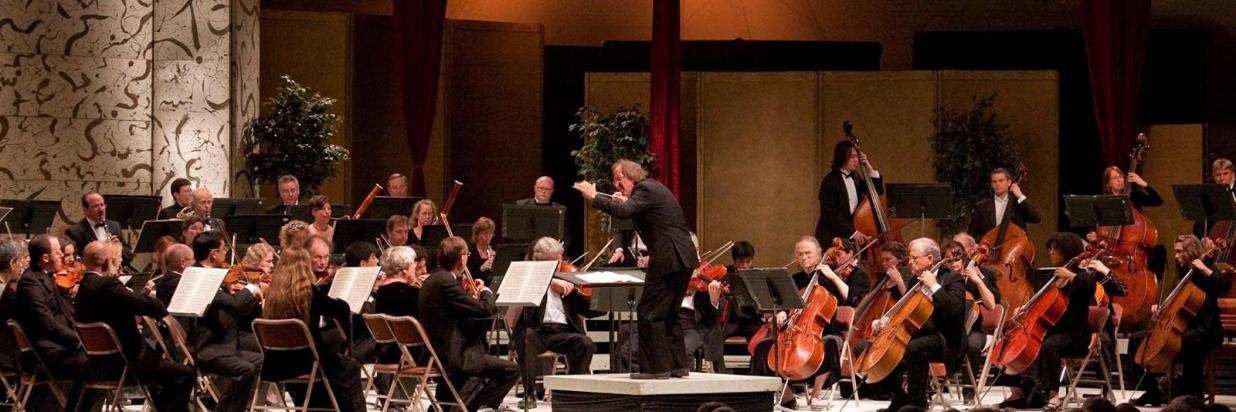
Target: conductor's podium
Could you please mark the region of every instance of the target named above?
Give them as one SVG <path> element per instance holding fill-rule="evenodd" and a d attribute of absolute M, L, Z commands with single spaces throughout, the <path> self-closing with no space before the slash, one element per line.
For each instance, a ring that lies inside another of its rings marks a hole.
<path fill-rule="evenodd" d="M 768 411 L 772 409 L 774 393 L 780 389 L 781 381 L 776 377 L 698 373 L 692 372 L 689 377 L 657 380 L 631 380 L 628 374 L 562 375 L 544 376 L 544 384 L 552 393 L 552 410 L 564 412 L 585 411 L 695 411 L 703 404 L 709 402 L 721 402 L 737 411 Z"/>

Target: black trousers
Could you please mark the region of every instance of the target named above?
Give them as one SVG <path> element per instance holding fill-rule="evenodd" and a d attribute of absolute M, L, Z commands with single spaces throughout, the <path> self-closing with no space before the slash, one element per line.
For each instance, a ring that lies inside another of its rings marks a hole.
<path fill-rule="evenodd" d="M 979 379 L 980 374 L 982 371 L 986 358 L 981 354 L 987 342 L 988 334 L 980 330 L 972 330 L 967 336 L 967 347 L 965 352 L 965 356 L 970 365 L 972 375 L 975 380 Z"/>
<path fill-rule="evenodd" d="M 1049 333 L 1044 339 L 1037 357 L 1021 376 L 1021 387 L 1027 395 L 1036 394 L 1044 398 L 1051 392 L 1058 391 L 1060 384 L 1060 377 L 1063 367 L 1062 360 L 1063 356 L 1076 356 L 1085 354 L 1089 343 L 1089 334 L 1083 339 L 1076 339 L 1069 333 Z"/>
<path fill-rule="evenodd" d="M 694 365 L 695 355 L 704 346 L 704 338 L 708 332 L 707 330 L 699 327 L 696 321 L 696 311 L 691 309 L 683 308 L 679 308 L 679 325 L 682 330 L 684 346 L 684 352 L 690 365 Z"/>
<path fill-rule="evenodd" d="M 750 339 L 763 324 L 757 319 L 729 319 L 719 327 L 711 329 L 705 339 L 705 343 L 704 347 L 706 359 L 712 362 L 720 368 L 724 366 L 724 347 L 726 339 L 733 336 L 741 336 L 745 338 Z"/>
<path fill-rule="evenodd" d="M 232 354 L 218 357 L 198 363 L 199 370 L 204 373 L 219 376 L 219 401 L 214 410 L 218 411 L 244 411 L 248 409 L 258 373 L 262 364 L 262 354 L 248 351 L 240 350 Z"/>
<path fill-rule="evenodd" d="M 1203 393 L 1204 381 L 1204 362 L 1214 348 L 1213 344 L 1204 339 L 1203 331 L 1199 328 L 1186 330 L 1182 338 L 1182 348 L 1175 359 L 1182 364 L 1183 374 L 1180 379 L 1173 382 L 1171 396 L 1190 395 L 1201 397 Z M 1158 379 L 1162 374 L 1146 371 L 1134 362 L 1130 362 L 1130 370 L 1140 383 L 1134 390 L 1144 390 L 1150 392 L 1162 392 L 1157 383 Z M 1142 344 L 1149 334 L 1149 330 L 1142 330 L 1130 335 L 1129 353 L 1135 355 Z"/>
<path fill-rule="evenodd" d="M 638 358 L 641 372 L 650 373 L 662 373 L 678 369 L 690 369 L 691 363 L 686 352 L 682 328 L 679 319 L 679 309 L 689 281 L 691 272 L 688 268 L 667 274 L 646 277 L 642 295 L 637 305 L 639 345 Z"/>
<path fill-rule="evenodd" d="M 157 410 L 161 412 L 177 412 L 188 411 L 191 400 L 191 394 L 196 384 L 197 373 L 193 367 L 168 359 L 163 359 L 160 353 L 150 350 L 145 350 L 135 365 L 135 373 L 142 383 L 150 386 L 152 401 Z"/>
<path fill-rule="evenodd" d="M 364 387 L 361 377 L 361 366 L 357 360 L 341 355 L 329 361 L 324 360 L 321 365 L 340 410 L 344 412 L 366 412 L 365 402 L 363 393 Z M 309 403 L 311 407 L 324 407 L 328 409 L 331 405 L 329 395 L 319 384 L 314 389 Z M 303 403 L 308 386 L 304 384 L 288 384 L 288 388 L 297 404 Z"/>
<path fill-rule="evenodd" d="M 929 364 L 933 362 L 948 362 L 950 357 L 947 343 L 941 335 L 933 333 L 914 337 L 907 343 L 906 352 L 898 370 L 884 380 L 894 380 L 903 370 L 906 375 L 906 386 L 904 390 L 898 385 L 887 385 L 893 392 L 892 405 L 916 405 L 924 407 L 928 405 L 927 392 L 929 380 Z"/>
<path fill-rule="evenodd" d="M 42 353 L 43 358 L 51 372 L 57 379 L 71 381 L 71 386 L 65 394 L 67 403 L 63 410 L 71 411 L 76 410 L 84 389 L 87 358 L 84 352 L 80 350 L 73 351 L 58 349 L 46 351 Z M 27 406 L 28 410 L 61 410 L 62 406 L 45 384 L 36 387 L 32 393 Z M 88 399 L 79 403 L 90 406 L 94 400 Z"/>
<path fill-rule="evenodd" d="M 483 359 L 485 363 L 481 372 L 476 375 L 467 375 L 457 372 L 451 373 L 450 379 L 467 405 L 467 411 L 475 411 L 481 408 L 498 408 L 506 394 L 510 392 L 518 381 L 520 374 L 519 366 L 513 362 L 490 355 L 485 355 Z M 446 385 L 439 384 L 436 390 L 436 398 L 442 401 L 454 401 Z M 451 407 L 452 412 L 460 410 L 456 407 Z"/>
<path fill-rule="evenodd" d="M 825 353 L 823 361 L 817 371 L 804 380 L 810 383 L 815 377 L 831 372 L 825 386 L 830 385 L 840 378 L 840 348 L 843 342 L 839 335 L 823 335 Z M 768 360 L 774 357 L 772 353 L 776 344 L 774 336 L 757 344 L 755 353 L 752 355 L 751 370 L 752 375 L 773 376 L 773 372 L 768 366 Z"/>

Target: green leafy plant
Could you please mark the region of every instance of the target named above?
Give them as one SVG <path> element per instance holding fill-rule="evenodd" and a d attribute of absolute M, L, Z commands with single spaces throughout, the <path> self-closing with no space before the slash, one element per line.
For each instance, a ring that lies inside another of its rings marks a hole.
<path fill-rule="evenodd" d="M 276 96 L 266 103 L 272 108 L 270 114 L 253 120 L 245 127 L 243 139 L 247 167 L 254 180 L 267 183 L 275 183 L 280 176 L 289 174 L 297 177 L 303 194 L 311 195 L 329 178 L 337 174 L 336 164 L 349 159 L 349 151 L 345 148 L 330 143 L 336 131 L 339 120 L 338 116 L 329 112 L 335 100 L 321 96 L 284 75 L 284 85 L 280 87 Z"/>
<path fill-rule="evenodd" d="M 941 229 L 950 234 L 963 230 L 968 226 L 973 204 L 990 195 L 990 172 L 1001 166 L 1012 171 L 1020 163 L 1021 153 L 1005 135 L 1008 125 L 1001 122 L 993 108 L 995 93 L 983 97 L 973 96 L 974 106 L 967 111 L 940 108 L 935 111 L 932 123 L 935 130 L 930 138 L 933 154 L 933 164 L 937 181 L 951 183 L 954 200 L 954 219 L 939 222 Z"/>
<path fill-rule="evenodd" d="M 629 108 L 620 107 L 613 114 L 603 114 L 592 108 L 584 107 L 577 111 L 578 121 L 569 126 L 569 131 L 579 136 L 583 143 L 581 148 L 571 152 L 579 169 L 579 175 L 586 180 L 593 182 L 609 182 L 611 175 L 610 168 L 617 159 L 628 159 L 641 164 L 646 168 L 656 160 L 649 149 L 649 128 L 647 120 L 637 104 Z"/>

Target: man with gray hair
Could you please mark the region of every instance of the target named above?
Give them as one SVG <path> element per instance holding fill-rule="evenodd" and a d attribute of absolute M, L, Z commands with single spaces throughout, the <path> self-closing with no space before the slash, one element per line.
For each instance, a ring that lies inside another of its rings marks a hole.
<path fill-rule="evenodd" d="M 277 188 L 281 203 L 265 210 L 267 214 L 289 214 L 291 206 L 295 206 L 299 204 L 300 192 L 299 180 L 294 175 L 283 175 L 277 179 Z"/>
<path fill-rule="evenodd" d="M 196 189 L 191 192 L 190 205 L 195 217 L 200 217 L 204 219 L 205 224 L 201 231 L 217 231 L 221 233 L 224 239 L 228 239 L 228 233 L 222 219 L 211 217 L 211 213 L 213 205 L 213 194 L 209 189 L 203 186 Z"/>
<path fill-rule="evenodd" d="M 907 293 L 922 293 L 932 302 L 934 309 L 930 318 L 912 337 L 906 346 L 906 353 L 898 370 L 880 381 L 878 387 L 891 392 L 894 396 L 887 411 L 896 411 L 905 406 L 914 405 L 926 408 L 929 364 L 933 362 L 944 362 L 959 358 L 965 346 L 964 322 L 966 313 L 965 282 L 962 276 L 937 265 L 941 257 L 941 251 L 937 243 L 929 238 L 918 238 L 909 243 L 908 263 L 916 278 L 912 280 Z M 878 334 L 890 319 L 886 317 L 875 321 L 874 329 Z M 901 370 L 907 374 L 907 384 L 904 390 L 897 384 Z"/>

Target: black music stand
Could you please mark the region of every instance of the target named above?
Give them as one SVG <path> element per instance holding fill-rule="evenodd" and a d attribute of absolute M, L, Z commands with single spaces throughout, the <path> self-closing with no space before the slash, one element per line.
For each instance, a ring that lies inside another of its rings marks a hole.
<path fill-rule="evenodd" d="M 938 220 L 951 219 L 954 206 L 951 185 L 946 184 L 886 184 L 886 191 L 890 213 L 893 217 L 918 219 L 921 225 L 920 236 L 925 238 L 926 219 L 934 219 Z"/>
<path fill-rule="evenodd" d="M 142 227 L 145 221 L 156 219 L 161 203 L 161 196 L 124 195 L 109 194 L 103 195 L 107 210 L 108 217 L 116 221 L 125 229 L 131 230 Z"/>
<path fill-rule="evenodd" d="M 422 233 L 419 244 L 424 247 L 429 248 L 437 248 L 441 241 L 449 237 L 449 233 L 446 229 L 445 225 L 439 224 L 432 225 L 427 225 L 422 228 Z"/>
<path fill-rule="evenodd" d="M 356 242 L 377 244 L 376 239 L 385 235 L 386 225 L 386 221 L 382 219 L 343 219 L 335 222 L 334 234 L 333 239 L 335 253 L 340 253 L 346 250 L 347 247 Z"/>
<path fill-rule="evenodd" d="M 1123 226 L 1133 223 L 1130 201 L 1126 195 L 1064 195 L 1066 214 L 1069 218 L 1071 227 Z"/>
<path fill-rule="evenodd" d="M 739 288 L 751 301 L 758 312 L 772 314 L 781 311 L 805 308 L 805 303 L 799 293 L 798 288 L 787 270 L 783 268 L 740 269 L 737 274 L 742 281 L 730 283 L 732 287 L 741 284 Z M 774 342 L 774 365 L 780 365 L 780 341 L 774 332 L 772 338 Z M 769 331 L 778 331 L 774 316 L 767 316 Z M 780 404 L 781 390 L 775 396 L 775 405 Z M 740 300 L 738 291 L 732 290 L 732 295 L 736 296 L 736 300 Z"/>
<path fill-rule="evenodd" d="M 565 231 L 565 207 L 559 206 L 527 205 L 509 204 L 503 204 L 502 215 L 502 236 L 507 239 L 516 240 L 532 240 L 546 235 L 555 239 L 562 239 Z"/>
<path fill-rule="evenodd" d="M 34 200 L 0 199 L 0 206 L 8 207 L 14 209 L 1 220 L 7 225 L 6 230 L 26 234 L 27 239 L 36 234 L 47 232 L 60 208 L 61 202 L 50 200 Z"/>
<path fill-rule="evenodd" d="M 164 220 L 148 220 L 142 223 L 139 237 L 133 249 L 133 253 L 151 253 L 155 251 L 158 239 L 164 236 L 170 236 L 175 239 L 179 239 L 182 232 L 183 221 L 178 219 L 168 219 Z"/>
<path fill-rule="evenodd" d="M 280 232 L 283 226 L 291 221 L 291 217 L 286 215 L 249 214 L 245 215 L 238 214 L 226 217 L 226 224 L 231 234 L 236 236 L 238 244 L 247 245 L 260 242 L 264 239 L 273 246 L 277 246 Z"/>
<path fill-rule="evenodd" d="M 625 267 L 612 267 L 610 268 L 593 268 L 586 272 L 559 272 L 555 276 L 573 283 L 579 286 L 587 286 L 591 288 L 592 294 L 590 301 L 590 309 L 596 311 L 603 311 L 607 313 L 608 329 L 610 348 L 610 372 L 616 371 L 618 366 L 618 356 L 621 351 L 617 341 L 617 330 L 615 326 L 625 321 L 620 317 L 615 317 L 616 313 L 630 313 L 625 322 L 629 330 L 633 327 L 632 323 L 635 317 L 636 305 L 642 295 L 643 284 L 623 283 L 611 283 L 605 284 L 589 283 L 577 277 L 582 274 L 605 271 L 630 275 L 642 280 L 646 279 L 646 273 L 642 270 Z M 628 359 L 627 370 L 633 372 L 632 361 L 634 357 Z"/>
<path fill-rule="evenodd" d="M 1203 222 L 1203 235 L 1209 232 L 1209 225 L 1213 222 L 1236 219 L 1236 203 L 1231 192 L 1227 186 L 1218 184 L 1190 184 L 1172 186 L 1181 214 L 1187 220 Z"/>
<path fill-rule="evenodd" d="M 284 214 L 289 216 L 293 219 L 303 221 L 308 223 L 312 223 L 313 219 L 310 206 L 306 204 L 300 204 L 296 205 L 288 206 L 285 210 Z"/>
<path fill-rule="evenodd" d="M 400 215 L 409 216 L 413 205 L 423 198 L 415 197 L 398 197 L 376 196 L 362 217 L 380 219 L 386 220 L 395 215 Z"/>
<path fill-rule="evenodd" d="M 223 219 L 233 215 L 254 215 L 263 214 L 262 203 L 262 199 L 248 198 L 214 198 L 212 202 L 211 217 Z"/>
<path fill-rule="evenodd" d="M 529 243 L 503 243 L 496 246 L 492 273 L 497 274 L 505 274 L 512 262 L 524 260 L 527 250 L 530 245 Z"/>

